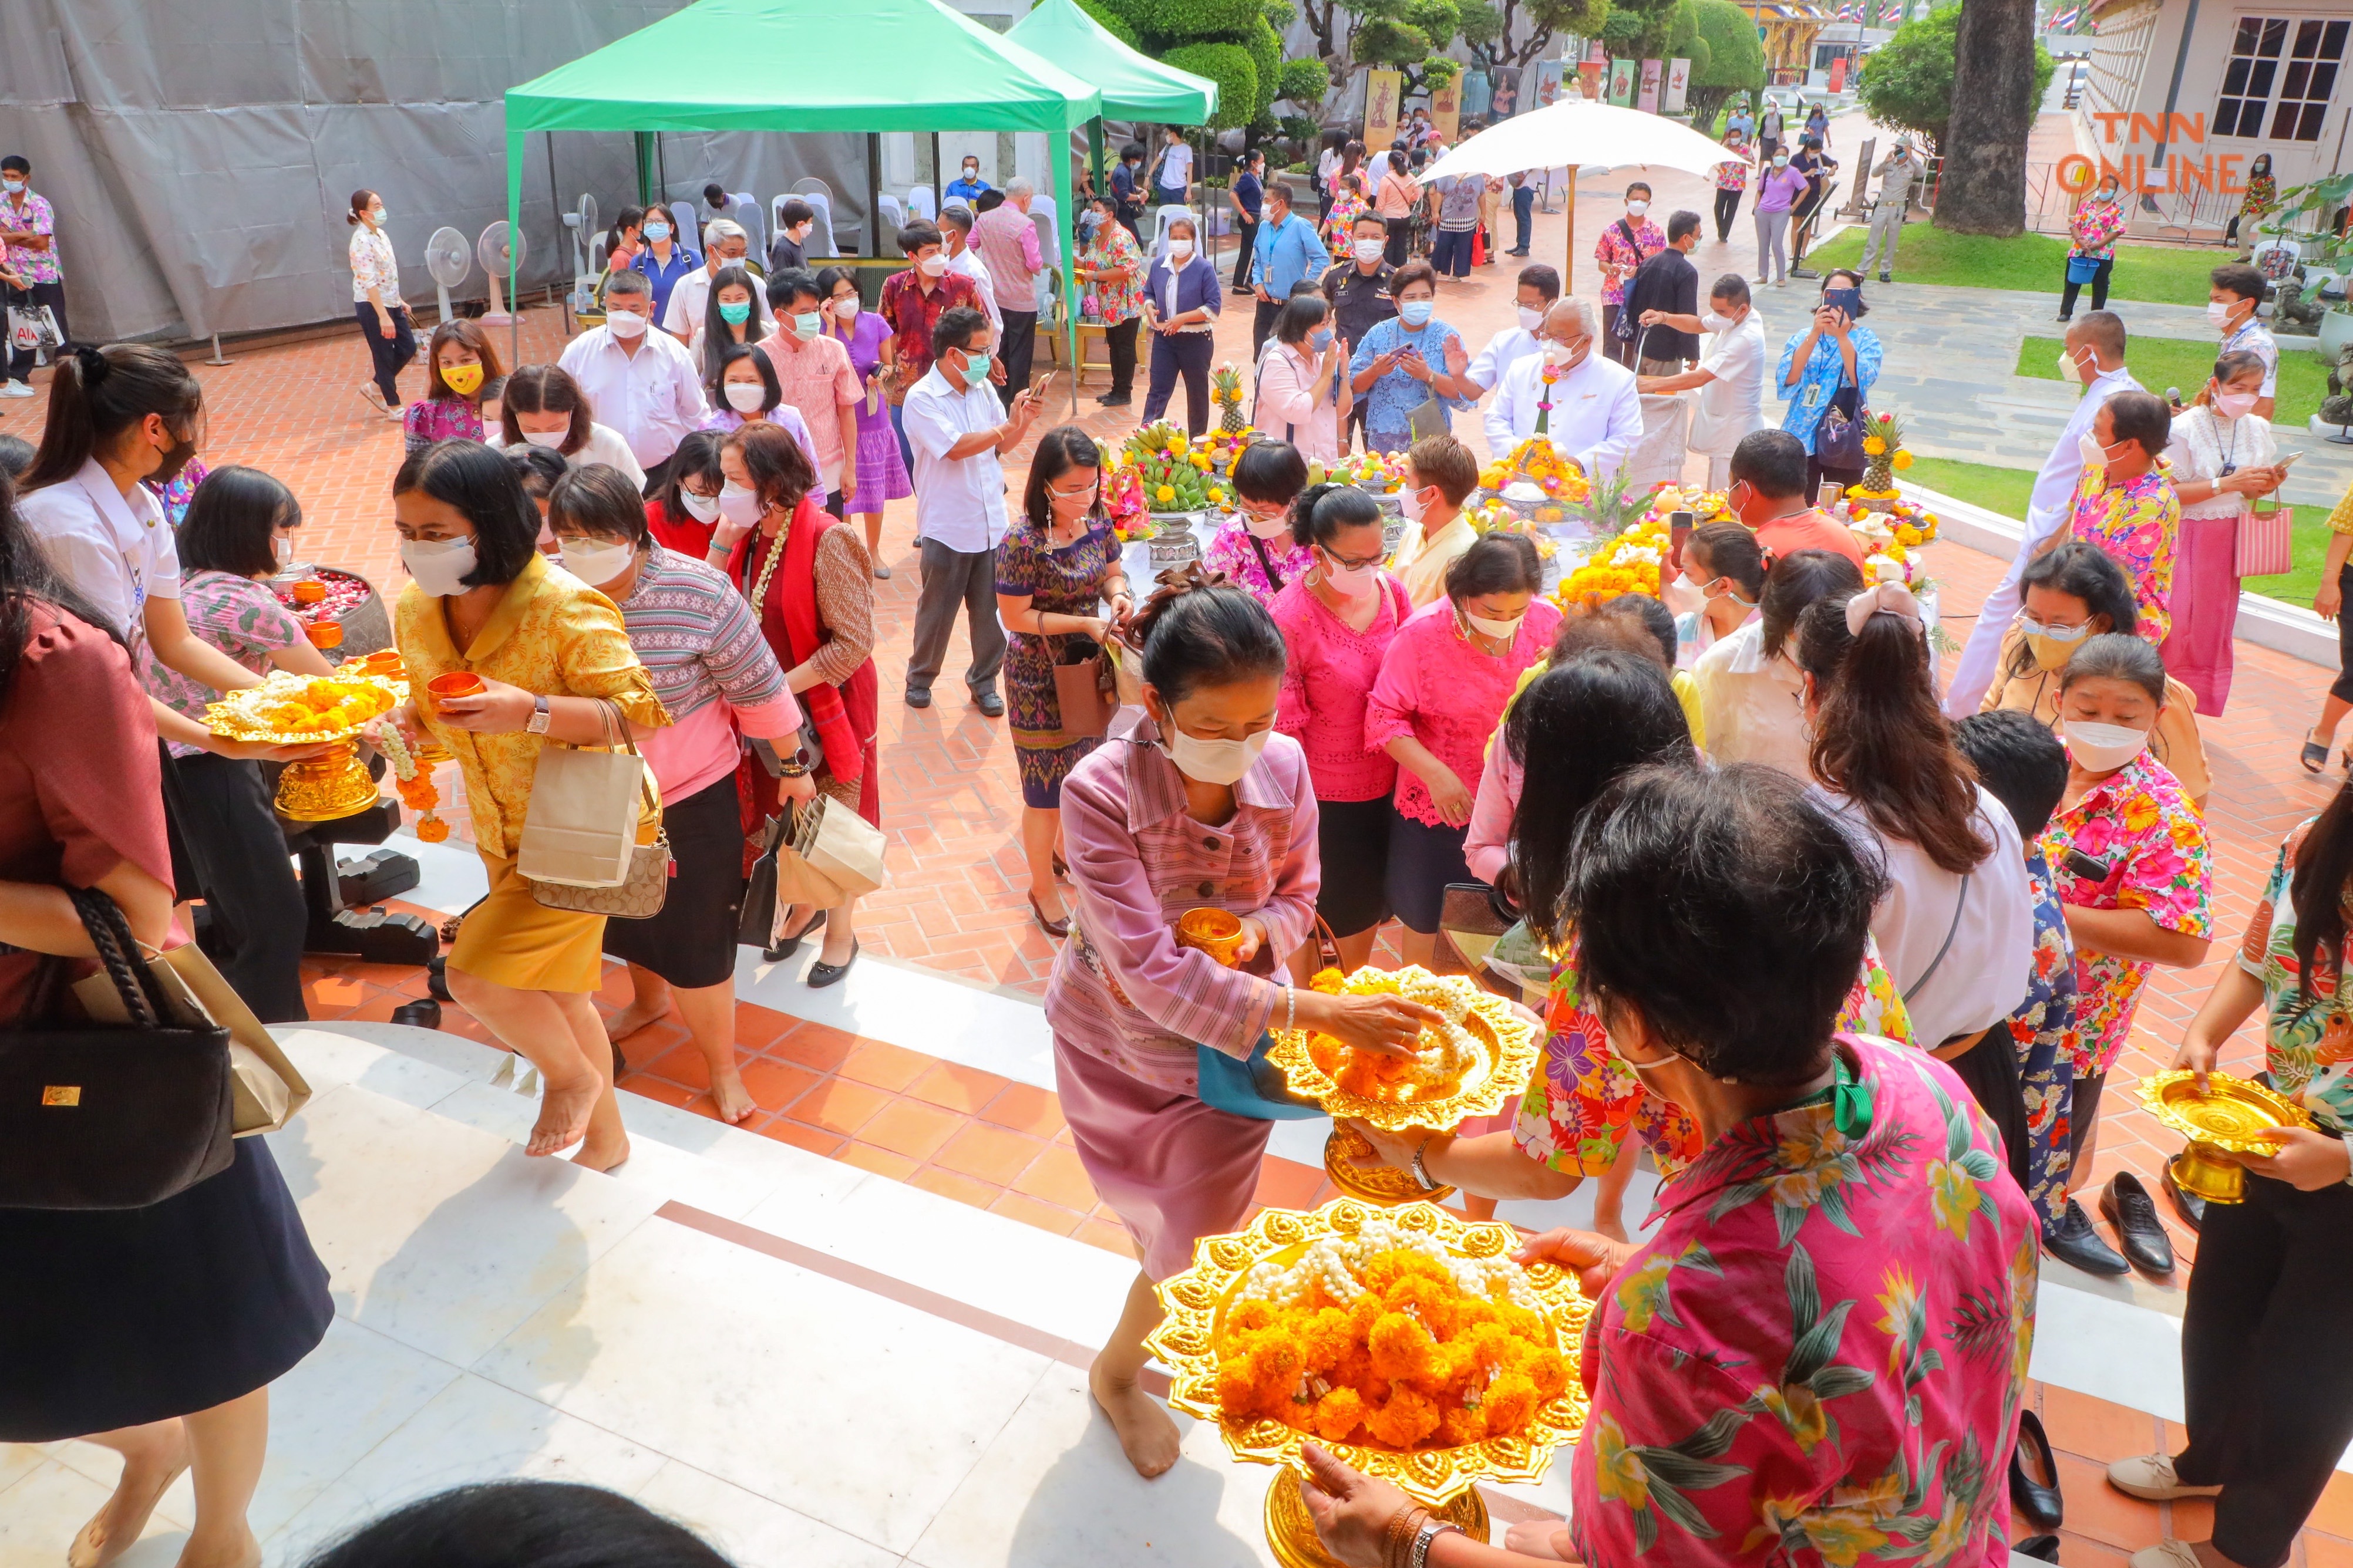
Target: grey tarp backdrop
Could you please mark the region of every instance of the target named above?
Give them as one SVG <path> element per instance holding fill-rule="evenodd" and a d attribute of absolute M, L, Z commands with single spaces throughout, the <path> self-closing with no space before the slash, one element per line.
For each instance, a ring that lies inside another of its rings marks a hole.
<path fill-rule="evenodd" d="M 408 301 L 430 306 L 435 292 L 421 263 L 426 237 L 446 223 L 472 237 L 506 214 L 503 92 L 682 7 L 667 0 L 0 0 L 0 153 L 21 152 L 35 163 L 34 186 L 56 206 L 71 328 L 84 341 L 231 333 L 349 318 L 352 303 L 344 216 L 352 190 L 365 185 L 382 194 Z M 694 197 L 707 178 L 766 199 L 805 174 L 828 182 L 839 224 L 866 219 L 863 136 L 730 133 L 661 137 L 670 197 Z M 554 139 L 555 190 L 567 211 L 584 191 L 595 193 L 603 223 L 638 194 L 631 137 L 568 132 Z M 524 163 L 522 218 L 529 286 L 569 279 L 572 259 L 549 187 L 547 137 L 533 135 Z M 458 295 L 479 299 L 485 287 L 479 264 Z"/>

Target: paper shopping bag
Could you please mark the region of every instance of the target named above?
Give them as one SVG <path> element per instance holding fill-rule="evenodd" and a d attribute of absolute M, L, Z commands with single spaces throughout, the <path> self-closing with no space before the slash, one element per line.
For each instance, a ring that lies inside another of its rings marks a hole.
<path fill-rule="evenodd" d="M 151 973 L 185 1025 L 206 1022 L 228 1031 L 233 1100 L 233 1136 L 244 1137 L 281 1129 L 311 1096 L 311 1089 L 267 1029 L 194 942 L 145 957 Z M 94 1020 L 127 1026 L 131 1020 L 116 988 L 102 971 L 74 984 L 75 997 Z"/>

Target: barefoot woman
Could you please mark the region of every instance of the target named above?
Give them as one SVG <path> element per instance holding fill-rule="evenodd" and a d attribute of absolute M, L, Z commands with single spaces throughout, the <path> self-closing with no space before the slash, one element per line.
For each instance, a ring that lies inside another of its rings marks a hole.
<path fill-rule="evenodd" d="M 396 602 L 395 635 L 415 692 L 442 674 L 464 670 L 481 677 L 481 692 L 412 702 L 402 727 L 424 731 L 458 759 L 491 893 L 466 916 L 446 963 L 451 995 L 502 1042 L 538 1067 L 547 1086 L 527 1152 L 542 1156 L 581 1142 L 575 1163 L 606 1170 L 627 1157 L 628 1145 L 611 1081 L 611 1046 L 590 998 L 600 984 L 605 917 L 547 908 L 535 901 L 515 862 L 543 739 L 599 745 L 610 730 L 602 698 L 628 721 L 652 727 L 670 723 L 612 602 L 537 553 L 538 512 L 501 454 L 480 443 L 450 439 L 407 458 L 394 481 L 394 505 L 403 564 L 413 580 Z"/>
<path fill-rule="evenodd" d="M 1046 995 L 1062 1110 L 1091 1183 L 1129 1227 L 1145 1262 L 1118 1326 L 1090 1371 L 1090 1385 L 1139 1474 L 1156 1477 L 1176 1460 L 1178 1436 L 1171 1417 L 1137 1384 L 1147 1335 L 1161 1319 L 1152 1283 L 1188 1267 L 1197 1239 L 1237 1228 L 1247 1216 L 1270 1131 L 1269 1121 L 1217 1109 L 1200 1099 L 1199 1063 L 1205 1050 L 1246 1059 L 1270 1026 L 1305 1026 L 1368 1049 L 1398 1048 L 1436 1016 L 1397 996 L 1336 997 L 1289 987 L 1245 970 L 1270 970 L 1310 935 L 1319 879 L 1315 804 L 1298 742 L 1272 732 L 1285 653 L 1270 612 L 1242 590 L 1213 586 L 1198 574 L 1155 595 L 1128 634 L 1141 656 L 1142 712 L 1123 711 L 1106 740 L 1063 781 L 1062 811 L 1075 918 Z M 1241 947 L 1232 970 L 1175 941 L 1174 922 L 1187 910 L 1207 905 L 1240 916 Z"/>

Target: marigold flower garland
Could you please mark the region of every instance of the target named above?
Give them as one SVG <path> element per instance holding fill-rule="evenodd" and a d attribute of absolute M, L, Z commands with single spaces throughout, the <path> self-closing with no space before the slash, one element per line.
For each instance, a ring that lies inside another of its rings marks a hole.
<path fill-rule="evenodd" d="M 1324 969 L 1311 978 L 1311 988 L 1326 994 L 1398 994 L 1440 1012 L 1441 1022 L 1424 1030 L 1420 1047 L 1409 1058 L 1355 1051 L 1329 1037 L 1315 1035 L 1308 1042 L 1309 1056 L 1343 1090 L 1366 1099 L 1404 1100 L 1447 1098 L 1483 1057 L 1480 1044 L 1463 1025 L 1471 1003 L 1461 987 L 1414 965 L 1397 972 L 1366 968 L 1344 978 L 1337 970 Z"/>

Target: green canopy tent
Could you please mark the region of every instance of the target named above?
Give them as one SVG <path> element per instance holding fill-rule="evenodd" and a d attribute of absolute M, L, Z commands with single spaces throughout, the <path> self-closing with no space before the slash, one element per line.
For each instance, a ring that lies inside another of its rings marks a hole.
<path fill-rule="evenodd" d="M 1103 189 L 1103 118 L 1190 125 L 1205 124 L 1217 109 L 1219 88 L 1214 81 L 1152 59 L 1120 40 L 1072 0 L 1043 0 L 1008 31 L 1008 37 L 1097 87 L 1102 98 L 1101 114 L 1088 125 L 1092 172 L 1098 191 Z"/>
<path fill-rule="evenodd" d="M 1065 299 L 1075 299 L 1075 240 L 1067 141 L 1070 132 L 1102 114 L 1102 96 L 1078 76 L 933 0 L 697 0 L 696 4 L 505 93 L 510 222 L 519 224 L 525 140 L 533 131 L 797 132 L 976 131 L 1060 132 L 1063 142 L 1049 159 L 1062 239 Z M 1066 311 L 1071 363 L 1076 358 L 1075 317 Z"/>

